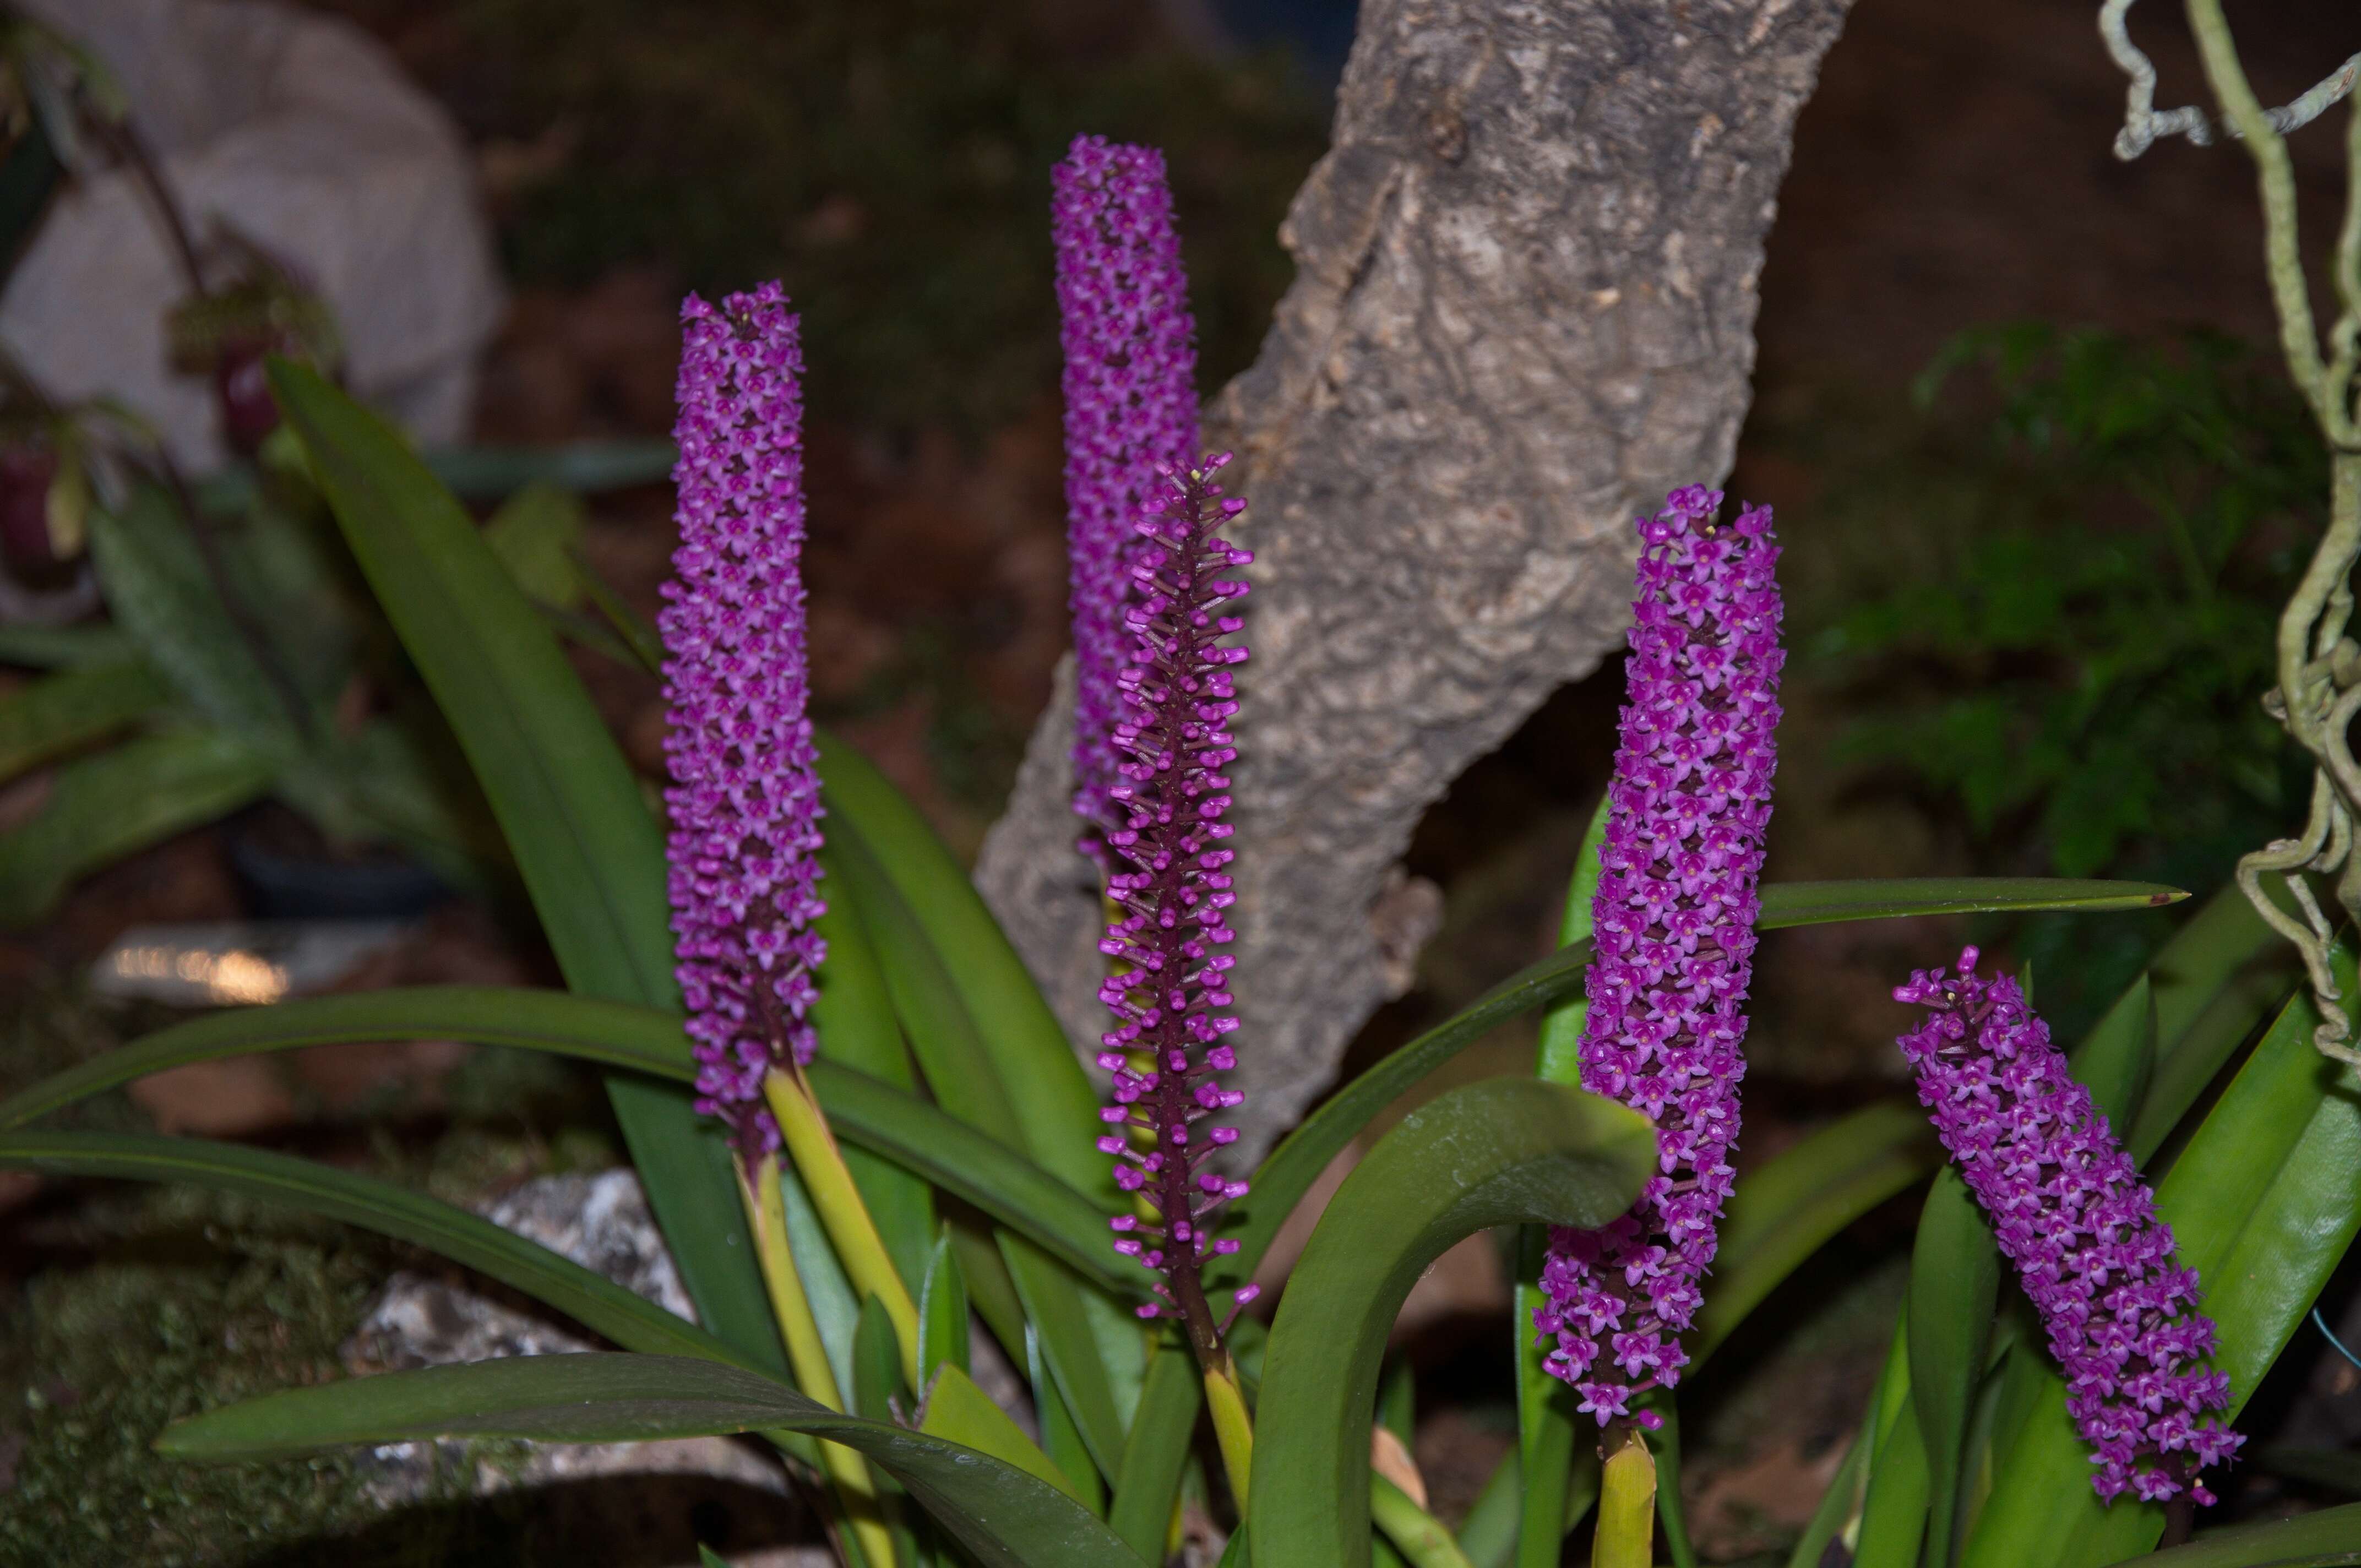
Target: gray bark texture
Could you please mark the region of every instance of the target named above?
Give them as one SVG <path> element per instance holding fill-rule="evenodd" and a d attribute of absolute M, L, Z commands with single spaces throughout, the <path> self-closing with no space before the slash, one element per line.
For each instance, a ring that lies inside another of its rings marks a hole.
<path fill-rule="evenodd" d="M 1727 475 L 1750 393 L 1759 272 L 1796 119 L 1850 0 L 1364 0 L 1328 152 L 1297 196 L 1280 235 L 1298 268 L 1259 356 L 1205 411 L 1202 445 L 1238 456 L 1224 485 L 1251 503 L 1229 535 L 1253 551 L 1234 819 L 1241 1156 L 1254 1159 L 1324 1090 L 1351 1036 L 1378 1005 L 1405 991 L 1440 898 L 1399 866 L 1417 820 L 1468 762 L 1502 741 L 1553 689 L 1594 669 L 1626 628 L 1636 538 L 1630 521 L 1675 487 Z M 1071 670 L 1034 734 L 1009 809 L 984 843 L 978 883 L 1077 1041 L 1099 1035 L 1096 884 L 1076 853 L 1070 796 Z"/>

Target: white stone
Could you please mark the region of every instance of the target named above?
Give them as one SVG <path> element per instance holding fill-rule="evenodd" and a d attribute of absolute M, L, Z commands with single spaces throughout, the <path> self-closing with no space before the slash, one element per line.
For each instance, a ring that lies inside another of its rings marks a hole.
<path fill-rule="evenodd" d="M 456 126 L 374 39 L 343 21 L 251 0 L 24 0 L 27 13 L 89 47 L 114 72 L 203 247 L 223 221 L 291 265 L 332 305 L 344 339 L 348 387 L 432 445 L 463 439 L 472 412 L 477 357 L 502 315 L 503 296 L 470 162 Z M 108 170 L 62 189 L 0 298 L 0 338 L 51 395 L 71 400 L 104 394 L 119 398 L 155 424 L 179 464 L 200 472 L 224 457 L 209 378 L 178 375 L 168 363 L 163 318 L 188 292 L 164 232 L 128 170 Z"/>

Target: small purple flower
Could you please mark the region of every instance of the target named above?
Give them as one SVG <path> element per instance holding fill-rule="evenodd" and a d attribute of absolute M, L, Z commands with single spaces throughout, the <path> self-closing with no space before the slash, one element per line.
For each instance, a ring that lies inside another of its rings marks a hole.
<path fill-rule="evenodd" d="M 1184 467 L 1196 453 L 1193 328 L 1162 155 L 1152 148 L 1082 137 L 1054 170 L 1053 234 L 1061 330 L 1071 614 L 1077 666 L 1074 805 L 1094 839 L 1123 819 L 1111 793 L 1120 781 L 1122 756 L 1114 737 L 1125 703 L 1116 680 L 1132 650 L 1124 613 L 1137 543 L 1134 525 L 1159 492 L 1158 474 Z"/>
<path fill-rule="evenodd" d="M 1658 1123 L 1660 1167 L 1631 1212 L 1601 1230 L 1554 1229 L 1540 1284 L 1549 1300 L 1533 1314 L 1536 1332 L 1556 1339 L 1543 1364 L 1577 1390 L 1580 1409 L 1605 1421 L 1632 1416 L 1631 1400 L 1653 1387 L 1675 1386 L 1687 1358 L 1677 1339 L 1692 1321 L 1734 1176 L 1728 1157 L 1739 1127 L 1738 1091 L 1763 842 L 1771 810 L 1783 608 L 1773 572 L 1778 556 L 1769 508 L 1745 508 L 1730 525 L 1716 522 L 1723 494 L 1694 486 L 1673 492 L 1662 515 L 1643 520 L 1626 694 L 1593 915 L 1595 955 L 1585 979 L 1589 1005 L 1580 1048 L 1583 1087 L 1642 1111 Z"/>
<path fill-rule="evenodd" d="M 825 908 L 817 894 L 820 806 L 807 700 L 805 598 L 798 562 L 806 527 L 801 455 L 798 323 L 776 281 L 711 306 L 693 295 L 684 304 L 675 477 L 680 539 L 660 617 L 668 717 L 668 892 L 689 1036 L 699 1064 L 697 1109 L 723 1119 L 741 1153 L 754 1157 L 777 1147 L 778 1131 L 763 1102 L 762 1079 L 772 1067 L 809 1060 L 815 1042 L 806 1017 L 825 948 L 810 924 Z"/>
<path fill-rule="evenodd" d="M 1962 951 L 1956 973 L 1917 970 L 1894 997 L 1932 1010 L 1926 1023 L 1896 1042 L 1916 1070 L 1919 1098 L 2046 1326 L 2049 1346 L 2068 1383 L 2068 1409 L 2092 1452 L 2093 1490 L 2108 1503 L 2125 1491 L 2154 1501 L 2188 1492 L 2199 1504 L 2215 1501 L 2199 1473 L 2235 1455 L 2244 1438 L 2207 1415 L 2228 1407 L 2228 1376 L 2200 1365 L 2215 1348 L 2215 1325 L 2199 1310 L 2196 1271 L 2175 1266 L 2172 1231 L 2155 1213 L 2154 1196 L 2013 979 L 1976 977 L 1977 948 Z"/>
<path fill-rule="evenodd" d="M 1116 678 L 1127 711 L 1111 737 L 1126 759 L 1109 795 L 1126 817 L 1104 835 L 1111 861 L 1107 895 L 1119 913 L 1099 948 L 1118 964 L 1099 992 L 1115 1017 L 1096 1060 L 1114 1079 L 1099 1148 L 1115 1158 L 1117 1186 L 1146 1200 L 1157 1218 L 1117 1217 L 1115 1250 L 1164 1276 L 1143 1317 L 1168 1311 L 1182 1319 L 1200 1354 L 1219 1354 L 1219 1332 L 1204 1301 L 1198 1273 L 1204 1257 L 1237 1251 L 1236 1241 L 1211 1239 L 1213 1212 L 1247 1191 L 1246 1183 L 1203 1168 L 1212 1153 L 1236 1139 L 1235 1128 L 1203 1124 L 1243 1100 L 1213 1076 L 1235 1066 L 1227 985 L 1230 890 L 1227 767 L 1236 755 L 1227 726 L 1236 709 L 1231 672 L 1248 653 L 1222 641 L 1242 624 L 1220 610 L 1248 589 L 1226 572 L 1253 559 L 1214 535 L 1215 528 L 1245 509 L 1211 481 L 1228 458 L 1223 455 L 1175 472 L 1137 526 L 1144 545 L 1130 567 L 1138 589 L 1126 617 L 1133 646 Z"/>

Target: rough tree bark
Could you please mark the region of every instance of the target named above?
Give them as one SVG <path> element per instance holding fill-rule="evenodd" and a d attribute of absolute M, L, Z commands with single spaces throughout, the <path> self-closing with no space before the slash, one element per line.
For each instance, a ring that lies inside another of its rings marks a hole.
<path fill-rule="evenodd" d="M 1676 485 L 1726 476 L 1749 397 L 1759 270 L 1796 117 L 1850 0 L 1367 0 L 1340 93 L 1333 145 L 1295 200 L 1281 236 L 1299 269 L 1257 361 L 1206 410 L 1202 444 L 1239 455 L 1224 485 L 1251 502 L 1233 537 L 1257 552 L 1238 728 L 1236 966 L 1243 1154 L 1252 1159 L 1325 1087 L 1350 1036 L 1373 1008 L 1405 990 L 1440 900 L 1398 864 L 1420 816 L 1471 760 L 1499 744 L 1556 685 L 1586 674 L 1620 641 L 1636 544 L 1629 520 Z M 1078 1042 L 1098 1036 L 1095 883 L 1071 845 L 1071 669 L 1035 733 L 1008 811 L 985 841 L 977 880 Z"/>

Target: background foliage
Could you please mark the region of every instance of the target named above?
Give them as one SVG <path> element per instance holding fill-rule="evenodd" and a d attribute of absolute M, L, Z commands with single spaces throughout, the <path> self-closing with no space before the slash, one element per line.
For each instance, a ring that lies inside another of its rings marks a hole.
<path fill-rule="evenodd" d="M 2202 893 L 2225 882 L 2237 856 L 2301 819 L 2308 770 L 2256 699 L 2272 682 L 2275 619 L 2324 504 L 2327 463 L 2316 430 L 2268 351 L 2205 332 L 2156 339 L 2029 321 L 1971 330 L 1956 337 L 1916 382 L 1916 420 L 1886 452 L 1845 469 L 1822 503 L 1827 529 L 1883 537 L 1890 546 L 1855 565 L 1852 592 L 1822 606 L 1804 651 L 1851 710 L 1839 755 L 1862 770 L 1860 788 L 1901 788 L 1961 829 L 1979 871 L 2150 878 Z M 2070 1035 L 2129 979 L 2158 935 L 2157 922 L 2043 923 L 2010 932 L 2040 977 L 2044 1003 Z"/>
<path fill-rule="evenodd" d="M 792 279 L 810 366 L 807 401 L 838 420 L 909 427 L 945 420 L 972 432 L 1008 418 L 1056 386 L 1057 351 L 1048 224 L 1049 170 L 1079 127 L 1168 148 L 1202 352 L 1200 384 L 1208 393 L 1251 359 L 1290 270 L 1275 235 L 1288 199 L 1325 142 L 1325 105 L 1277 51 L 1235 61 L 1199 60 L 1157 42 L 1153 11 L 1060 3 L 983 7 L 950 0 L 780 7 L 752 0 L 702 0 L 652 8 L 625 0 L 470 0 L 450 7 L 423 70 L 464 81 L 459 109 L 478 135 L 513 137 L 520 174 L 503 235 L 506 263 L 520 283 L 582 285 L 620 263 L 661 259 L 688 286 L 710 291 L 775 275 Z M 382 0 L 346 0 L 365 18 Z"/>

